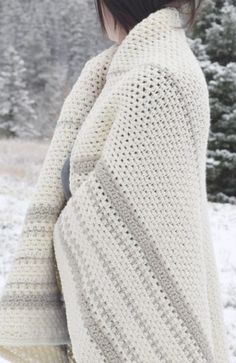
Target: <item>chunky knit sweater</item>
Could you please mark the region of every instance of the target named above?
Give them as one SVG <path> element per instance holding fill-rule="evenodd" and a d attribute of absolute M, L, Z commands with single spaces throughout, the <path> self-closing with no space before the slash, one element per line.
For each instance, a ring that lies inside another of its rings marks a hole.
<path fill-rule="evenodd" d="M 210 120 L 209 99 L 206 81 L 199 64 L 188 44 L 184 30 L 173 28 L 181 25 L 180 14 L 175 8 L 169 7 L 152 13 L 135 26 L 119 45 L 115 44 L 95 56 L 86 63 L 76 83 L 65 101 L 25 219 L 21 240 L 0 303 L 0 354 L 13 362 L 56 363 L 70 361 L 65 348 L 71 344 L 75 361 L 81 363 L 229 363 L 229 358 L 223 316 L 223 309 L 207 209 L 206 176 L 206 153 Z M 70 179 L 71 198 L 66 202 L 61 181 L 61 171 L 68 154 L 71 154 Z"/>

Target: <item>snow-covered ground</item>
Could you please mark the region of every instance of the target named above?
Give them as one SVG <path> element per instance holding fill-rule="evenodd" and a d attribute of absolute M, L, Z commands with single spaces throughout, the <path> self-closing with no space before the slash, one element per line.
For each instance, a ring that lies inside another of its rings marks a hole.
<path fill-rule="evenodd" d="M 0 290 L 4 286 L 4 282 L 9 271 L 13 255 L 18 242 L 26 210 L 31 196 L 43 161 L 49 144 L 45 142 L 31 142 L 12 140 L 0 140 L 0 228 L 1 232 L 0 237 Z M 227 337 L 230 345 L 231 363 L 236 363 L 236 206 L 225 204 L 209 203 L 209 213 L 217 263 L 220 274 L 220 278 L 224 307 L 224 316 L 227 332 Z M 0 363 L 6 362 L 0 358 Z"/>

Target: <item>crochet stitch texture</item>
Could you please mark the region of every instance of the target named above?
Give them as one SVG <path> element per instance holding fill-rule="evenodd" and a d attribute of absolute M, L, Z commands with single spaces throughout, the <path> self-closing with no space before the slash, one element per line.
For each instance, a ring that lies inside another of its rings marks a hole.
<path fill-rule="evenodd" d="M 26 216 L 20 244 L 0 302 L 0 354 L 15 362 L 53 363 L 70 361 L 66 349 L 71 343 L 75 362 L 82 363 L 229 363 L 229 358 L 223 316 L 223 309 L 207 209 L 206 176 L 206 153 L 210 120 L 209 97 L 205 78 L 198 62 L 189 47 L 184 30 L 172 28 L 181 25 L 180 13 L 175 8 L 167 7 L 151 14 L 135 26 L 119 45 L 115 44 L 89 60 L 65 101 Z M 61 181 L 61 169 L 69 153 L 71 154 L 70 177 L 71 198 L 66 204 Z"/>

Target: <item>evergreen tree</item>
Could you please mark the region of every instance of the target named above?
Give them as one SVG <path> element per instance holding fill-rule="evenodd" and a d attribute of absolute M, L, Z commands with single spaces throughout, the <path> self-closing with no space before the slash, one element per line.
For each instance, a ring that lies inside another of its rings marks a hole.
<path fill-rule="evenodd" d="M 51 138 L 54 130 L 56 120 L 57 120 L 60 112 L 61 106 L 65 98 L 69 91 L 66 89 L 67 81 L 67 67 L 64 67 L 64 71 L 60 64 L 56 64 L 51 67 L 50 76 L 45 86 L 44 93 L 44 97 L 40 97 L 38 100 L 37 105 L 38 110 L 37 114 L 40 121 L 37 125 L 36 129 L 39 131 L 40 135 L 44 138 Z M 61 85 L 60 87 L 57 85 Z"/>
<path fill-rule="evenodd" d="M 37 115 L 37 121 L 35 125 L 35 129 L 42 132 L 42 136 L 51 135 L 53 127 L 60 112 L 61 104 L 79 75 L 86 60 L 111 44 L 109 40 L 104 38 L 100 30 L 100 25 L 96 16 L 94 0 L 58 0 L 55 7 L 55 2 L 48 0 L 35 1 L 31 0 L 9 0 L 0 4 L 0 50 L 2 55 L 9 44 L 13 45 L 18 54 L 24 61 L 26 71 L 24 77 L 29 93 L 35 102 L 34 109 Z M 0 57 L 0 70 L 5 69 L 7 60 Z"/>
<path fill-rule="evenodd" d="M 25 81 L 25 70 L 24 62 L 16 51 L 13 46 L 9 46 L 4 53 L 3 57 L 5 64 L 2 60 L 2 68 L 0 74 L 0 129 L 2 134 L 24 137 L 32 136 L 36 136 L 37 134 L 34 129 L 36 118 L 35 112 L 33 107 L 34 103 L 30 98 Z"/>
<path fill-rule="evenodd" d="M 211 126 L 208 144 L 207 180 L 209 200 L 216 201 L 236 203 L 236 99 L 236 0 L 216 0 L 218 1 L 207 0 L 204 4 L 193 30 L 190 34 L 190 43 L 193 51 L 199 60 L 206 77 L 209 89 L 211 113 Z"/>

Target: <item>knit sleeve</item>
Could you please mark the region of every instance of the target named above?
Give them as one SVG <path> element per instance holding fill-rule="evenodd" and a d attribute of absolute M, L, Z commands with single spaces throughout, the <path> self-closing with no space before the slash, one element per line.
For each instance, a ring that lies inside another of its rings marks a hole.
<path fill-rule="evenodd" d="M 5 286 L 2 293 L 0 303 L 0 355 L 11 358 L 11 362 L 33 362 L 37 363 L 56 362 L 66 362 L 64 350 L 56 345 L 63 345 L 70 342 L 66 320 L 65 310 L 57 284 L 55 272 L 53 244 L 53 229 L 55 222 L 65 203 L 65 199 L 61 182 L 61 169 L 65 160 L 72 148 L 76 135 L 104 85 L 107 71 L 115 47 L 112 46 L 87 61 L 72 89 L 64 101 L 49 148 L 42 167 L 35 187 L 35 191 L 29 205 L 25 218 L 20 239 Z M 47 349 L 46 345 L 54 346 Z"/>
<path fill-rule="evenodd" d="M 84 335 L 88 333 L 86 343 L 84 338 L 80 356 L 89 357 L 91 338 L 104 359 L 110 362 L 114 356 L 119 361 L 125 360 L 139 362 L 169 361 L 188 361 L 192 357 L 199 362 L 223 362 L 223 360 L 214 360 L 214 355 L 224 358 L 225 354 L 223 339 L 214 347 L 214 332 L 211 327 L 206 288 L 206 275 L 203 246 L 204 238 L 202 227 L 201 209 L 206 208 L 205 187 L 205 156 L 209 118 L 206 94 L 198 94 L 199 84 L 195 83 L 195 89 L 188 87 L 187 81 L 163 69 L 148 67 L 144 69 L 130 71 L 114 83 L 117 90 L 111 103 L 117 105 L 115 112 L 107 118 L 111 124 L 100 157 L 81 185 L 76 189 L 59 219 L 63 248 L 67 256 L 76 290 L 80 296 L 82 319 L 85 325 Z M 68 311 L 70 321 L 73 325 L 73 312 Z M 221 324 L 217 329 L 220 335 L 224 330 Z M 206 114 L 196 115 L 205 108 Z"/>

